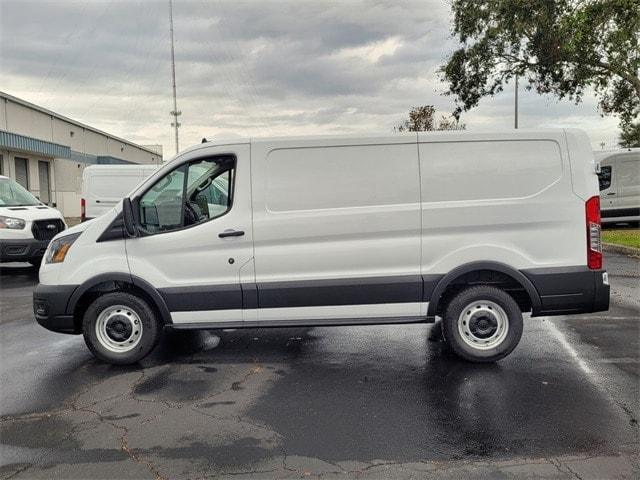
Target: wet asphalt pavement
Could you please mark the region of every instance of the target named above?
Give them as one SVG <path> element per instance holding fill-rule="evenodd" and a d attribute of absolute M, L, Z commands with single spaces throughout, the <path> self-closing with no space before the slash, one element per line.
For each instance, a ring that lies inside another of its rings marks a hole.
<path fill-rule="evenodd" d="M 526 319 L 523 340 L 511 356 L 494 365 L 470 365 L 451 356 L 438 339 L 437 326 L 427 325 L 277 329 L 168 333 L 152 356 L 138 366 L 122 368 L 98 363 L 88 352 L 81 336 L 66 336 L 45 331 L 32 320 L 31 292 L 38 279 L 34 269 L 15 265 L 0 267 L 0 479 L 53 478 L 546 478 L 640 478 L 640 260 L 608 254 L 607 263 L 612 285 L 612 306 L 609 312 L 571 317 Z"/>

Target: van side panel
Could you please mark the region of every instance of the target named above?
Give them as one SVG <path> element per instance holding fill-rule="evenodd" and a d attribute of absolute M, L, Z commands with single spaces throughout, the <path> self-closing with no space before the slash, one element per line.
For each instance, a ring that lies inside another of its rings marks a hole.
<path fill-rule="evenodd" d="M 608 173 L 607 180 L 603 185 L 604 189 L 600 192 L 601 200 L 602 223 L 629 222 L 640 222 L 640 149 L 635 149 L 631 151 L 622 151 L 604 156 L 600 162 L 602 173 Z"/>
<path fill-rule="evenodd" d="M 585 201 L 593 196 L 598 195 L 599 191 L 595 157 L 590 145 L 589 137 L 583 131 L 575 129 L 565 129 L 565 139 L 568 151 L 573 191 L 580 198 Z"/>
<path fill-rule="evenodd" d="M 586 265 L 584 202 L 572 192 L 570 169 L 564 139 L 561 133 L 542 137 L 514 135 L 491 138 L 483 137 L 476 140 L 470 136 L 468 141 L 447 142 L 445 137 L 419 136 L 419 150 L 421 171 L 423 240 L 422 245 L 422 274 L 446 273 L 463 264 L 489 260 L 506 264 L 515 269 L 573 265 Z"/>
<path fill-rule="evenodd" d="M 344 308 L 344 315 L 351 317 L 359 314 L 347 305 L 384 304 L 398 305 L 384 310 L 390 315 L 421 315 L 422 281 L 420 274 L 420 199 L 419 170 L 415 138 L 401 136 L 380 140 L 378 144 L 338 143 L 325 143 L 321 140 L 311 143 L 256 143 L 252 149 L 253 179 L 253 205 L 256 278 L 259 310 L 286 307 L 280 314 L 313 318 L 336 318 Z M 273 316 L 263 310 L 257 318 L 266 320 Z M 331 312 L 326 309 L 327 304 L 335 307 Z"/>

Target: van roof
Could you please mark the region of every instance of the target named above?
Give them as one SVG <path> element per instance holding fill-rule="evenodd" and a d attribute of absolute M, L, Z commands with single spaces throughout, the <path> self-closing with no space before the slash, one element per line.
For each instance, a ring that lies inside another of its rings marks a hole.
<path fill-rule="evenodd" d="M 204 143 L 197 144 L 180 152 L 179 155 L 208 147 L 214 147 L 228 145 L 282 143 L 311 143 L 317 141 L 325 142 L 335 140 L 338 144 L 355 140 L 359 142 L 375 144 L 387 142 L 402 143 L 403 139 L 410 142 L 414 141 L 418 135 L 422 138 L 428 137 L 435 139 L 443 138 L 449 140 L 458 139 L 475 140 L 513 138 L 552 138 L 567 132 L 578 132 L 585 134 L 579 129 L 552 129 L 534 129 L 469 131 L 465 130 L 445 131 L 409 132 L 404 133 L 382 132 L 378 134 L 355 134 L 299 136 L 247 137 L 230 137 L 211 140 Z"/>
<path fill-rule="evenodd" d="M 110 164 L 106 165 L 90 165 L 85 168 L 84 171 L 90 170 L 91 171 L 98 171 L 105 170 L 103 171 L 126 170 L 133 170 L 142 168 L 157 169 L 162 165 L 150 164 Z"/>

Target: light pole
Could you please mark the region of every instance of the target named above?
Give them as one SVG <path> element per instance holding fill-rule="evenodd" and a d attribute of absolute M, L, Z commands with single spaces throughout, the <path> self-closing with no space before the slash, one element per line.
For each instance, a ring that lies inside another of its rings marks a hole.
<path fill-rule="evenodd" d="M 516 73 L 515 78 L 515 99 L 514 118 L 514 128 L 518 130 L 518 76 Z"/>
<path fill-rule="evenodd" d="M 174 127 L 175 135 L 175 149 L 177 154 L 179 150 L 179 138 L 178 129 L 181 125 L 178 121 L 178 116 L 181 115 L 181 111 L 178 111 L 177 106 L 176 81 L 175 65 L 174 42 L 173 13 L 172 4 L 172 0 L 169 0 L 170 22 L 171 50 L 172 83 L 173 95 L 173 109 L 170 113 L 174 118 L 174 119 L 170 126 Z"/>

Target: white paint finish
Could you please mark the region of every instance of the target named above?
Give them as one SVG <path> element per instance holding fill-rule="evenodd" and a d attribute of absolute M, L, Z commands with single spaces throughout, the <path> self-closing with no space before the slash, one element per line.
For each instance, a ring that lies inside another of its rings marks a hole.
<path fill-rule="evenodd" d="M 416 180 L 418 174 L 415 145 L 382 144 L 377 145 L 329 147 L 277 148 L 270 152 L 265 160 L 266 184 L 265 203 L 268 212 L 314 211 L 332 209 L 347 209 L 358 207 L 391 206 L 418 203 L 419 192 Z M 256 162 L 261 162 L 263 158 L 256 158 Z"/>
<path fill-rule="evenodd" d="M 611 182 L 610 186 L 600 192 L 601 202 L 601 210 L 604 211 L 626 208 L 640 208 L 640 148 L 627 149 L 604 153 L 597 155 L 601 168 L 611 168 Z M 604 218 L 602 222 L 640 221 L 640 216 L 629 216 L 627 217 L 612 217 Z"/>
<path fill-rule="evenodd" d="M 224 310 L 201 311 L 179 312 L 171 312 L 171 318 L 174 324 L 205 323 L 239 321 L 243 321 L 243 310 L 239 309 L 228 309 Z"/>
<path fill-rule="evenodd" d="M 418 317 L 426 315 L 428 303 L 396 303 L 328 306 L 278 308 L 254 309 L 244 309 L 245 321 L 249 318 L 256 318 L 261 321 L 267 322 L 271 321 L 294 320 L 304 321 L 311 320 L 334 320 L 364 318 L 391 318 Z M 234 309 L 222 310 L 187 312 L 171 312 L 172 321 L 179 324 L 192 323 L 202 323 L 236 321 L 243 319 L 243 310 Z"/>
<path fill-rule="evenodd" d="M 253 256 L 253 241 L 251 225 L 250 152 L 248 145 L 232 145 L 221 147 L 210 146 L 180 157 L 180 161 L 184 161 L 217 155 L 233 154 L 237 158 L 234 200 L 231 210 L 223 216 L 188 228 L 142 237 L 126 239 L 127 253 L 132 273 L 148 281 L 157 288 L 187 286 L 192 285 L 239 284 L 239 269 Z M 175 163 L 155 174 L 131 195 L 140 195 L 146 187 L 151 185 L 175 167 Z M 237 237 L 219 238 L 218 234 L 228 229 L 245 231 L 245 236 Z M 233 257 L 233 263 L 228 262 Z"/>
<path fill-rule="evenodd" d="M 291 140 L 258 141 L 252 144 L 253 202 L 256 278 L 258 282 L 288 281 L 379 276 L 416 275 L 420 273 L 420 199 L 418 161 L 414 135 L 385 138 L 326 138 Z"/>
<path fill-rule="evenodd" d="M 87 218 L 96 218 L 111 209 L 141 183 L 145 179 L 160 167 L 153 165 L 140 165 L 93 165 L 85 168 L 82 175 L 82 196 L 85 200 Z"/>
<path fill-rule="evenodd" d="M 486 200 L 514 199 L 534 196 L 548 188 L 561 179 L 563 171 L 560 147 L 556 142 L 548 140 L 527 140 L 495 141 L 490 140 L 454 143 L 444 142 L 419 143 L 421 166 L 423 202 L 481 201 Z"/>
<path fill-rule="evenodd" d="M 596 163 L 593 151 L 591 149 L 588 137 L 583 131 L 576 129 L 565 129 L 566 146 L 570 163 L 572 184 L 574 193 L 584 201 L 586 201 L 591 197 L 598 194 L 598 180 L 595 168 Z"/>
<path fill-rule="evenodd" d="M 572 193 L 571 171 L 562 132 L 544 133 L 524 131 L 509 136 L 495 135 L 473 136 L 464 142 L 450 143 L 446 137 L 419 134 L 419 146 L 422 180 L 422 222 L 423 226 L 422 249 L 422 273 L 445 273 L 462 264 L 478 261 L 491 261 L 503 263 L 517 269 L 541 267 L 586 264 L 586 245 L 584 219 L 584 202 Z"/>
<path fill-rule="evenodd" d="M 117 273 L 130 274 L 125 249 L 125 242 L 120 240 L 95 243 L 116 216 L 120 210 L 113 209 L 105 215 L 94 220 L 79 224 L 57 235 L 56 238 L 75 233 L 82 233 L 73 244 L 62 263 L 52 264 L 42 263 L 40 271 L 40 283 L 47 284 L 69 284 L 78 285 L 103 273 Z"/>
<path fill-rule="evenodd" d="M 148 179 L 131 195 L 138 195 L 181 162 L 217 154 L 235 154 L 238 160 L 234 205 L 228 214 L 197 226 L 141 238 L 94 243 L 120 207 L 88 225 L 62 266 L 43 266 L 43 278 L 49 283 L 78 283 L 103 271 L 128 271 L 159 288 L 168 287 L 374 277 L 444 273 L 472 261 L 497 261 L 516 269 L 587 264 L 583 197 L 597 194 L 593 165 L 582 144 L 570 158 L 567 148 L 585 140 L 579 134 L 566 141 L 564 131 L 538 132 L 521 131 L 502 134 L 439 133 L 375 138 L 332 137 L 259 140 L 249 143 L 213 145 L 208 143 L 189 149 Z M 182 322 L 308 320 L 409 317 L 426 315 L 426 304 L 417 299 L 412 303 L 283 308 L 185 313 L 178 312 L 175 318 Z M 246 236 L 222 239 L 217 235 L 225 229 L 244 230 Z M 492 184 L 478 189 L 473 183 L 479 179 Z M 484 166 L 479 170 L 467 169 L 470 163 Z M 125 242 L 129 263 L 123 260 Z M 540 173 L 530 167 L 536 160 Z M 496 175 L 482 173 L 492 167 Z"/>

